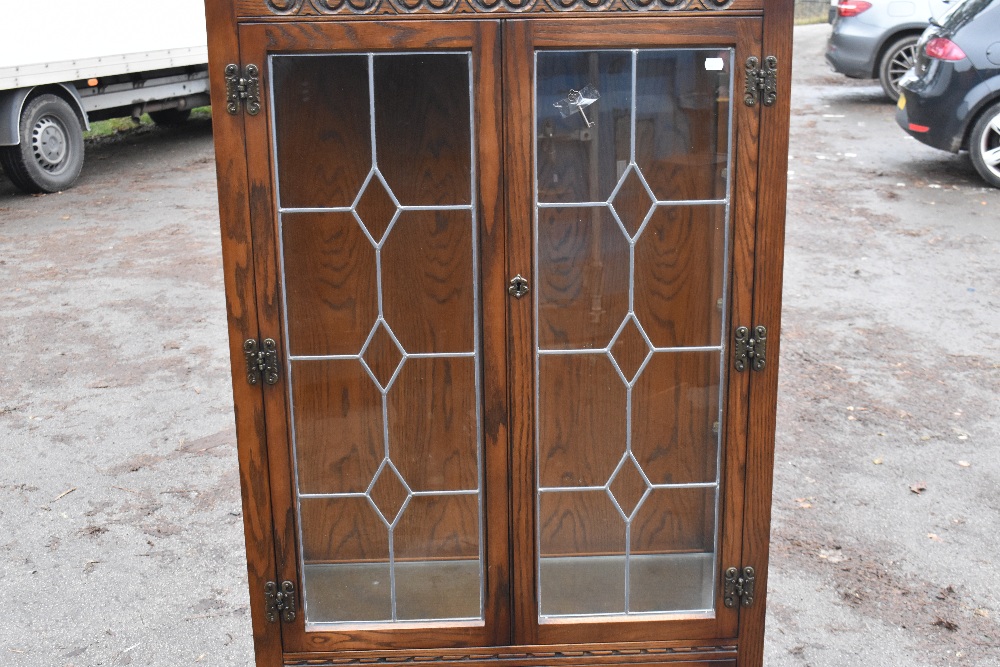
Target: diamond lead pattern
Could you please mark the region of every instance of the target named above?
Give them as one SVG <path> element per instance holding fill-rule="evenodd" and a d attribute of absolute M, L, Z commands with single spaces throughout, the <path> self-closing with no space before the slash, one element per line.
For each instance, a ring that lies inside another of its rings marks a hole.
<path fill-rule="evenodd" d="M 631 519 L 644 497 L 649 488 L 636 463 L 632 457 L 628 456 L 613 476 L 609 485 L 609 491 L 622 512 L 626 520 Z"/>
<path fill-rule="evenodd" d="M 372 237 L 376 244 L 380 243 L 398 209 L 379 173 L 374 171 L 354 207 L 356 215 Z"/>
<path fill-rule="evenodd" d="M 380 320 L 376 325 L 374 333 L 362 353 L 362 360 L 369 369 L 382 390 L 386 390 L 404 358 L 404 352 L 398 345 L 385 326 Z"/>
<path fill-rule="evenodd" d="M 638 233 L 644 220 L 655 203 L 648 191 L 639 173 L 638 169 L 633 166 L 628 169 L 611 203 L 630 238 L 634 239 Z"/>
<path fill-rule="evenodd" d="M 630 316 L 625 319 L 624 325 L 613 340 L 609 352 L 621 371 L 627 384 L 631 384 L 642 367 L 651 350 L 634 317 Z"/>
<path fill-rule="evenodd" d="M 391 526 L 403 509 L 409 495 L 409 489 L 392 463 L 387 461 L 381 467 L 375 478 L 369 493 L 369 497 L 387 523 Z"/>

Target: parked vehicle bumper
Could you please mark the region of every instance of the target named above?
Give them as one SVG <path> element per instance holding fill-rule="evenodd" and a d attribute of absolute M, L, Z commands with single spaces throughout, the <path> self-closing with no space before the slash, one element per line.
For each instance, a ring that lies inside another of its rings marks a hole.
<path fill-rule="evenodd" d="M 963 143 L 969 125 L 982 101 L 988 97 L 992 90 L 966 60 L 957 62 L 932 61 L 930 67 L 940 70 L 919 75 L 913 70 L 907 73 L 900 82 L 901 94 L 896 116 L 897 123 L 909 134 L 924 143 L 938 149 L 956 153 L 965 147 Z M 955 99 L 962 100 L 956 105 Z"/>
<path fill-rule="evenodd" d="M 877 48 L 885 31 L 884 27 L 870 25 L 857 20 L 841 21 L 834 23 L 834 28 L 828 40 L 825 58 L 834 70 L 849 77 L 856 78 L 875 78 Z"/>

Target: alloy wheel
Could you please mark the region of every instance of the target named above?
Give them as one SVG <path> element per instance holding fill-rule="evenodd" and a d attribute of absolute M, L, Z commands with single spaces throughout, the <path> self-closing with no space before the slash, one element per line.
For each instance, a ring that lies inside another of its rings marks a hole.
<path fill-rule="evenodd" d="M 916 61 L 917 47 L 915 43 L 907 45 L 902 48 L 894 55 L 889 64 L 888 70 L 890 82 L 892 87 L 898 94 L 899 90 L 899 82 L 908 70 L 912 68 Z"/>
<path fill-rule="evenodd" d="M 976 149 L 978 150 L 985 167 L 1000 179 L 1000 110 L 989 120 L 985 131 L 980 135 Z"/>

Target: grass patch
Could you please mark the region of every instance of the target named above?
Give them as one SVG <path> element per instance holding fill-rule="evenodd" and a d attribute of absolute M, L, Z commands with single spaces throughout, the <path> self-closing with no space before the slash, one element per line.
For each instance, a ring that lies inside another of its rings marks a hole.
<path fill-rule="evenodd" d="M 131 117 L 116 118 L 92 122 L 91 129 L 83 134 L 85 140 L 113 136 L 131 132 L 156 125 L 148 114 L 143 114 L 140 118 L 138 123 L 134 122 Z M 193 109 L 189 120 L 211 120 L 211 106 L 205 106 Z"/>

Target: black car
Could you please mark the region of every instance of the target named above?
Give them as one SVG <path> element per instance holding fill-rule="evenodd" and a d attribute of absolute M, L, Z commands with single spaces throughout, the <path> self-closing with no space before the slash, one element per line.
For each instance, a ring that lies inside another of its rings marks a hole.
<path fill-rule="evenodd" d="M 975 168 L 990 185 L 1000 188 L 1000 0 L 959 0 L 938 23 L 932 23 L 918 42 L 917 60 L 914 66 L 900 81 L 901 96 L 898 103 L 897 123 L 912 136 L 933 147 L 953 152 L 968 150 Z"/>

